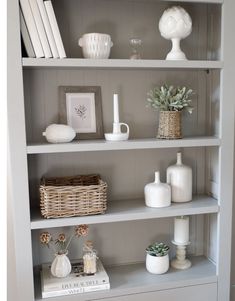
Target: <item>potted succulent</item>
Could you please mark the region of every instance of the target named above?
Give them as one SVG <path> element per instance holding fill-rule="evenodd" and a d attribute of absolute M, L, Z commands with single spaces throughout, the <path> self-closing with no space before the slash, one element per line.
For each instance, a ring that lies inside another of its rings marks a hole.
<path fill-rule="evenodd" d="M 160 243 L 156 242 L 147 247 L 146 250 L 146 268 L 150 273 L 155 274 L 162 274 L 167 272 L 169 268 L 169 257 L 168 253 L 170 248 L 165 244 L 161 242 Z"/>
<path fill-rule="evenodd" d="M 147 102 L 149 106 L 160 111 L 159 124 L 158 133 L 157 138 L 168 139 L 178 139 L 182 138 L 181 127 L 181 111 L 185 110 L 191 114 L 193 109 L 190 98 L 193 93 L 193 89 L 188 89 L 185 87 L 175 87 L 171 85 L 170 86 L 166 85 L 166 84 L 160 87 L 156 87 L 148 92 Z"/>

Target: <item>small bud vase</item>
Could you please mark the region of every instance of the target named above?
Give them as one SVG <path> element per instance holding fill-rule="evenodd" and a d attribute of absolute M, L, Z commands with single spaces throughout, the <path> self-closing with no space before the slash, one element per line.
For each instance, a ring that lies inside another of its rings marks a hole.
<path fill-rule="evenodd" d="M 62 278 L 67 276 L 70 274 L 71 270 L 71 264 L 69 259 L 67 256 L 68 252 L 60 254 L 58 253 L 57 252 L 51 266 L 51 272 L 54 277 Z"/>
<path fill-rule="evenodd" d="M 182 155 L 179 151 L 177 154 L 177 160 L 176 164 L 168 167 L 167 170 L 167 183 L 171 185 L 171 198 L 172 202 L 177 202 L 179 203 L 188 202 L 192 200 L 192 171 L 191 167 L 187 166 L 182 163 Z"/>
<path fill-rule="evenodd" d="M 160 172 L 158 171 L 156 172 L 155 173 L 155 181 L 146 185 L 144 190 L 145 198 L 145 202 L 146 206 L 151 207 L 159 208 L 163 207 L 167 207 L 171 205 L 171 189 L 169 185 L 165 183 L 161 183 L 160 178 Z"/>

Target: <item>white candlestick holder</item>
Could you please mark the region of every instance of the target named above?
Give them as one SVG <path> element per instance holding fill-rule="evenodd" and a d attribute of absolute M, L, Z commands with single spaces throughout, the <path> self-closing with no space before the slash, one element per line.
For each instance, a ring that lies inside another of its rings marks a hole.
<path fill-rule="evenodd" d="M 173 240 L 172 242 L 175 246 L 176 244 L 176 258 L 171 261 L 171 266 L 176 269 L 180 269 L 182 270 L 190 268 L 191 266 L 192 265 L 190 260 L 186 259 L 186 248 L 190 243 L 191 242 L 184 243 L 180 243 L 176 242 Z"/>
<path fill-rule="evenodd" d="M 118 94 L 114 94 L 113 103 L 113 108 L 114 110 L 113 115 L 114 119 L 113 126 L 113 132 L 111 133 L 105 133 L 105 139 L 108 141 L 121 141 L 128 140 L 129 136 L 129 126 L 125 123 L 119 122 L 119 107 L 118 98 Z M 126 127 L 126 132 L 122 132 L 122 126 Z"/>

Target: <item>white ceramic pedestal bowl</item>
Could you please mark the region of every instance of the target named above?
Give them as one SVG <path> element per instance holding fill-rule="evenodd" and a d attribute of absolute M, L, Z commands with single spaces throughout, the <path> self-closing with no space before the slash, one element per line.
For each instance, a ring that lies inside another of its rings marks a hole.
<path fill-rule="evenodd" d="M 110 55 L 111 48 L 113 45 L 110 35 L 106 34 L 96 33 L 88 33 L 86 34 L 85 34 L 79 39 L 78 44 L 82 48 L 83 56 L 84 58 L 97 59 L 108 59 Z"/>

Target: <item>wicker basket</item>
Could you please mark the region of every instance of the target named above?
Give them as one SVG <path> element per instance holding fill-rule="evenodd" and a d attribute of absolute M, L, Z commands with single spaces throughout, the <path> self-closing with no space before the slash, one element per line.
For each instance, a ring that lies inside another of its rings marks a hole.
<path fill-rule="evenodd" d="M 99 214 L 104 213 L 107 208 L 107 184 L 103 181 L 101 179 L 99 175 L 78 175 L 80 176 L 57 178 L 42 178 L 40 185 L 40 203 L 41 213 L 43 217 L 48 218 L 68 217 L 75 216 L 81 216 Z"/>
<path fill-rule="evenodd" d="M 181 129 L 181 112 L 179 111 L 160 111 L 159 124 L 158 133 L 157 138 L 164 139 L 180 139 L 182 138 Z"/>

